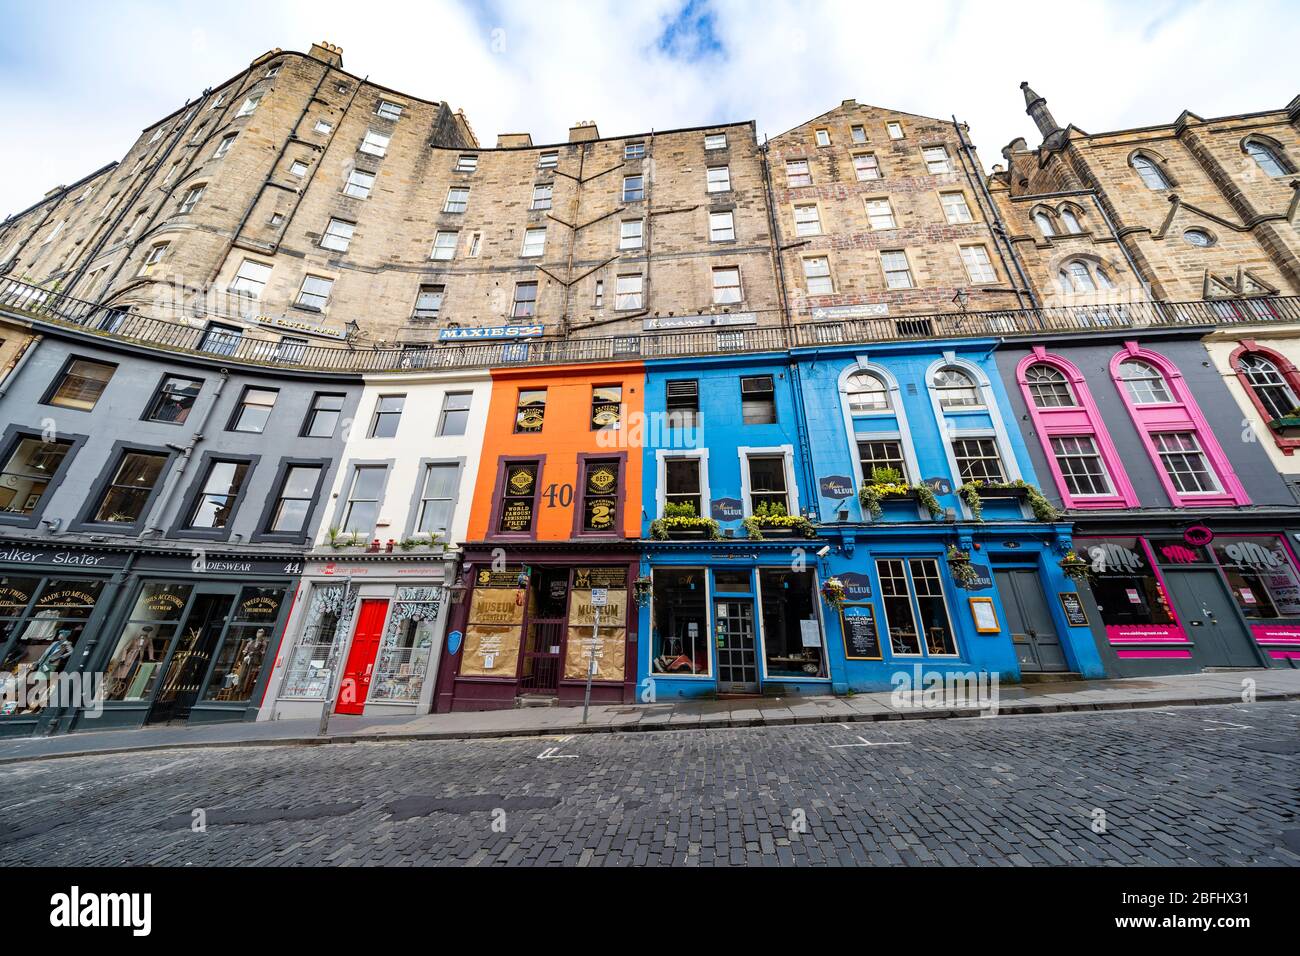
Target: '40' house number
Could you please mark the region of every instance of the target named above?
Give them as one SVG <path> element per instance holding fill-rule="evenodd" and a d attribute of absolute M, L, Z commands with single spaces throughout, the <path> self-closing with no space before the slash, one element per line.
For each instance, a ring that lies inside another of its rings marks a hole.
<path fill-rule="evenodd" d="M 567 508 L 572 507 L 574 495 L 574 485 L 566 483 L 558 485 L 553 483 L 543 490 L 543 495 L 547 500 L 547 509 L 556 507 Z"/>

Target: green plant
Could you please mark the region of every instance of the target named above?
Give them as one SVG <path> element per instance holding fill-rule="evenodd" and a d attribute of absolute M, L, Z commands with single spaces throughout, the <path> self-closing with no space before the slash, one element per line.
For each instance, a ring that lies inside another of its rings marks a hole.
<path fill-rule="evenodd" d="M 1090 582 L 1092 575 L 1092 567 L 1088 562 L 1074 551 L 1070 550 L 1066 552 L 1059 563 L 1062 572 L 1068 579 L 1078 582 Z"/>
<path fill-rule="evenodd" d="M 979 573 L 972 564 L 969 552 L 961 550 L 955 545 L 950 545 L 947 550 L 946 557 L 950 573 L 957 585 L 964 589 L 971 587 L 979 581 Z"/>
<path fill-rule="evenodd" d="M 942 510 L 931 488 L 923 484 L 911 485 L 905 482 L 901 472 L 897 469 L 889 467 L 878 467 L 873 469 L 870 480 L 859 490 L 859 501 L 873 519 L 881 517 L 883 510 L 881 502 L 887 497 L 897 495 L 915 495 L 933 518 L 939 516 Z"/>
<path fill-rule="evenodd" d="M 846 587 L 838 577 L 830 577 L 822 584 L 821 593 L 823 598 L 830 607 L 838 609 L 843 605 L 846 597 Z"/>
<path fill-rule="evenodd" d="M 749 537 L 755 540 L 764 540 L 763 528 L 773 528 L 790 529 L 801 537 L 810 538 L 816 536 L 816 529 L 812 522 L 801 515 L 789 515 L 784 505 L 778 502 L 763 502 L 755 508 L 752 514 L 741 521 Z"/>
<path fill-rule="evenodd" d="M 956 493 L 967 503 L 973 520 L 982 521 L 983 498 L 980 491 L 989 492 L 1016 490 L 1024 491 L 1035 520 L 1046 522 L 1058 521 L 1060 513 L 1041 492 L 1037 487 L 1022 480 L 1007 482 L 990 482 L 982 480 L 976 480 L 962 485 Z"/>
<path fill-rule="evenodd" d="M 652 522 L 649 529 L 651 537 L 657 540 L 668 540 L 672 531 L 704 531 L 710 540 L 719 540 L 722 536 L 718 522 L 712 518 L 697 516 L 694 505 L 689 502 L 665 504 L 664 516 Z"/>

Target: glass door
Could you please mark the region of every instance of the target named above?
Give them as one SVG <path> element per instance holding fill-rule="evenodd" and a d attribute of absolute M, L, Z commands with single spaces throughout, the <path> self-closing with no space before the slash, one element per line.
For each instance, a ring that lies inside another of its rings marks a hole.
<path fill-rule="evenodd" d="M 214 651 L 221 637 L 235 599 L 234 592 L 200 593 L 195 596 L 173 645 L 171 654 L 163 669 L 164 675 L 148 717 L 148 723 L 188 719 L 189 713 L 198 695 Z"/>
<path fill-rule="evenodd" d="M 718 666 L 718 690 L 723 693 L 757 693 L 759 687 L 756 662 L 753 599 L 723 599 L 716 602 L 715 613 L 715 624 Z"/>

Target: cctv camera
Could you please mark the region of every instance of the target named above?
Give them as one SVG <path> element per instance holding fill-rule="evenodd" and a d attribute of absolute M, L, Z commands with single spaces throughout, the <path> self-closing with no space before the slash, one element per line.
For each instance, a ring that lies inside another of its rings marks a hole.
<path fill-rule="evenodd" d="M 830 553 L 830 549 L 829 545 L 825 545 L 816 552 L 816 556 L 820 558 L 824 558 Z"/>

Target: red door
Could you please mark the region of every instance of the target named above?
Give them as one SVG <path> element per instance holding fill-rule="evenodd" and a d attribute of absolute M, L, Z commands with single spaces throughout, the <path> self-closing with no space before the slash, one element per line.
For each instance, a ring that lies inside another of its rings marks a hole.
<path fill-rule="evenodd" d="M 388 604 L 385 599 L 367 599 L 362 601 L 347 662 L 340 685 L 335 712 L 341 714 L 362 715 L 367 697 Z"/>

